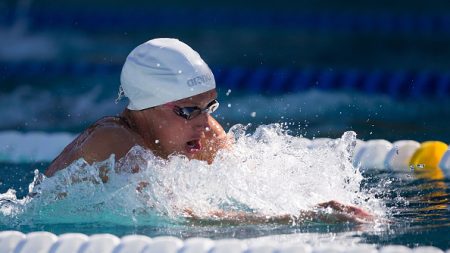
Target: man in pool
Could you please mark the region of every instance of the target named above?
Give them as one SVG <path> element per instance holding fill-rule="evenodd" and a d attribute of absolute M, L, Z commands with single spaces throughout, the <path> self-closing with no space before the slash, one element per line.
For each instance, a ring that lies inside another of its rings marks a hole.
<path fill-rule="evenodd" d="M 210 114 L 218 108 L 217 93 L 215 89 L 215 80 L 212 72 L 196 51 L 177 39 L 160 38 L 151 40 L 138 46 L 128 55 L 122 70 L 119 97 L 123 94 L 130 100 L 126 109 L 117 117 L 106 117 L 99 120 L 82 133 L 71 143 L 64 150 L 50 165 L 45 173 L 49 177 L 78 159 L 83 158 L 89 163 L 102 161 L 114 154 L 116 160 L 122 158 L 134 145 L 139 145 L 150 150 L 156 155 L 166 159 L 171 155 L 183 155 L 190 159 L 204 160 L 211 164 L 218 150 L 225 148 L 230 145 L 223 128 Z M 318 205 L 324 208 L 330 208 L 339 212 L 341 216 L 332 216 L 339 220 L 356 220 L 367 219 L 372 216 L 360 208 L 341 204 L 335 201 L 331 201 Z M 260 216 L 255 214 L 211 212 L 211 216 L 218 217 L 229 220 L 255 222 L 271 221 L 280 222 L 290 222 L 292 217 L 288 215 L 273 217 Z M 185 209 L 186 215 L 192 218 L 197 218 L 191 210 Z M 104 182 L 108 181 L 107 173 L 100 171 L 101 177 Z M 316 214 L 303 213 L 304 218 L 313 217 L 317 218 Z"/>

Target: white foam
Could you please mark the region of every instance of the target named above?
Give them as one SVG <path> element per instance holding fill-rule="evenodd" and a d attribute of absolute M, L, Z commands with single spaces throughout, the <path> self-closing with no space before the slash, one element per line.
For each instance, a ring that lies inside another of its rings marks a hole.
<path fill-rule="evenodd" d="M 285 133 L 280 125 L 260 126 L 253 135 L 247 133 L 244 126 L 237 125 L 230 130 L 229 134 L 235 139 L 235 143 L 230 150 L 223 150 L 219 152 L 214 162 L 210 165 L 203 161 L 189 160 L 182 156 L 174 156 L 167 160 L 157 158 L 149 151 L 137 146 L 117 163 L 113 155 L 105 161 L 90 165 L 82 159 L 77 160 L 65 169 L 57 172 L 52 178 L 37 179 L 43 175 L 37 175 L 35 181 L 42 181 L 30 188 L 33 194 L 38 194 L 39 198 L 16 199 L 13 191 L 0 195 L 2 199 L 9 199 L 8 204 L 0 207 L 2 221 L 6 224 L 41 224 L 91 222 L 107 222 L 115 224 L 140 225 L 160 223 L 166 223 L 168 219 L 175 220 L 185 216 L 187 208 L 198 217 L 211 217 L 210 212 L 221 211 L 238 211 L 271 215 L 290 214 L 296 216 L 302 210 L 310 210 L 319 203 L 331 200 L 336 200 L 345 203 L 359 205 L 378 214 L 384 213 L 379 201 L 359 189 L 362 177 L 357 168 L 352 166 L 350 159 L 356 138 L 354 132 L 347 132 L 341 138 L 313 149 L 301 138 L 291 136 Z M 104 184 L 99 176 L 99 168 L 107 168 L 109 180 Z M 149 186 L 136 190 L 141 182 L 148 182 Z M 137 173 L 130 173 L 136 167 L 141 170 Z"/>

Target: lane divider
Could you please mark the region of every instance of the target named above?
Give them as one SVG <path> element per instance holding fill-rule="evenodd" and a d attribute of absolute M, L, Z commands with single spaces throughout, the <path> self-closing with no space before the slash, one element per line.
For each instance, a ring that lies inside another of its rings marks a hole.
<path fill-rule="evenodd" d="M 218 88 L 261 93 L 269 95 L 282 94 L 289 92 L 299 92 L 309 89 L 332 90 L 355 90 L 369 94 L 386 94 L 395 98 L 402 97 L 445 97 L 450 96 L 450 75 L 446 73 L 441 73 L 426 71 L 408 71 L 404 70 L 396 71 L 365 71 L 352 69 L 346 70 L 311 69 L 268 68 L 212 67 Z M 79 77 L 92 77 L 108 75 L 119 75 L 123 63 L 49 62 L 0 62 L 0 78 L 18 80 L 42 78 L 68 78 L 68 76 Z"/>
<path fill-rule="evenodd" d="M 34 232 L 26 234 L 16 231 L 4 231 L 0 233 L 0 253 L 242 253 L 297 253 L 344 252 L 351 253 L 355 252 L 364 253 L 384 253 L 399 252 L 410 253 L 414 252 L 433 253 L 445 253 L 436 247 L 426 246 L 411 249 L 405 246 L 395 245 L 384 246 L 377 250 L 375 246 L 369 245 L 356 245 L 349 247 L 345 247 L 337 245 L 323 245 L 312 247 L 307 244 L 290 243 L 277 244 L 268 240 L 264 242 L 253 245 L 249 245 L 241 240 L 235 239 L 214 240 L 206 238 L 191 238 L 183 241 L 175 237 L 164 236 L 152 238 L 140 235 L 130 235 L 119 238 L 110 234 L 97 234 L 89 236 L 76 233 L 57 236 L 48 232 Z"/>
<path fill-rule="evenodd" d="M 423 179 L 440 180 L 438 179 L 450 178 L 450 150 L 448 145 L 439 141 L 428 141 L 420 143 L 410 140 L 403 140 L 392 143 L 386 140 L 376 140 L 362 141 L 358 143 L 353 156 L 353 165 L 362 167 L 360 169 L 388 169 L 394 172 L 403 173 L 413 172 L 416 178 Z"/>
<path fill-rule="evenodd" d="M 358 139 L 353 152 L 352 162 L 354 166 L 360 166 L 362 170 L 369 169 L 386 169 L 395 172 L 399 174 L 413 172 L 416 178 L 431 179 L 437 179 L 450 178 L 450 152 L 448 144 L 438 141 L 429 141 L 422 143 L 412 140 L 400 140 L 392 143 L 384 139 L 362 141 Z M 66 133 L 53 133 L 51 134 L 38 132 L 22 133 L 15 131 L 8 131 L 0 133 L 0 162 L 14 163 L 45 162 L 49 162 L 69 143 L 75 138 L 75 135 Z M 306 138 L 296 138 L 294 145 L 301 147 L 306 146 L 311 149 L 332 146 L 336 140 L 329 138 L 316 138 L 311 140 Z M 43 151 L 39 148 L 45 144 L 48 148 Z M 23 145 L 23 143 L 33 143 L 33 145 Z"/>
<path fill-rule="evenodd" d="M 419 15 L 413 12 L 406 13 L 372 12 L 310 11 L 288 10 L 275 12 L 271 10 L 267 11 L 261 10 L 236 10 L 236 8 L 189 8 L 185 7 L 179 8 L 172 6 L 168 8 L 150 8 L 145 6 L 136 8 L 131 8 L 126 6 L 121 8 L 95 7 L 90 6 L 90 8 L 71 6 L 71 8 L 42 6 L 35 4 L 30 10 L 28 18 L 32 28 L 39 30 L 47 28 L 58 29 L 70 27 L 72 29 L 81 29 L 85 31 L 110 31 L 125 30 L 129 32 L 158 27 L 200 27 L 241 27 L 245 26 L 254 28 L 261 27 L 292 29 L 301 29 L 324 32 L 324 31 L 343 32 L 411 35 L 415 36 L 423 34 L 429 35 L 450 33 L 450 18 L 448 14 L 423 14 Z M 13 12 L 6 12 L 0 21 L 5 25 L 12 25 L 17 20 Z"/>

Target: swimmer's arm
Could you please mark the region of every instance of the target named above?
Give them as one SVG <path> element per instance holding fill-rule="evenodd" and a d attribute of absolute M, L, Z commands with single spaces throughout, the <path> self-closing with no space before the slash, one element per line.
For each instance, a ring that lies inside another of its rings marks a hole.
<path fill-rule="evenodd" d="M 306 222 L 343 223 L 341 222 L 362 223 L 370 222 L 374 220 L 374 216 L 361 208 L 355 206 L 343 204 L 336 201 L 329 201 L 317 205 L 316 209 L 312 211 L 302 211 L 297 215 L 291 215 L 287 214 L 281 215 L 275 215 L 269 216 L 256 213 L 236 212 L 215 211 L 209 213 L 209 217 L 201 217 L 197 216 L 190 210 L 185 210 L 186 217 L 195 222 L 211 224 L 215 222 L 235 224 L 260 224 L 267 223 L 286 224 L 291 225 Z"/>
<path fill-rule="evenodd" d="M 235 211 L 217 211 L 209 212 L 207 217 L 199 216 L 195 215 L 190 209 L 185 209 L 184 216 L 188 221 L 193 223 L 197 223 L 201 225 L 209 225 L 219 223 L 222 225 L 225 223 L 230 225 L 247 224 L 262 224 L 267 223 L 288 224 L 292 224 L 294 221 L 294 217 L 290 215 L 284 215 L 268 216 L 260 214 L 254 213 L 250 213 Z"/>

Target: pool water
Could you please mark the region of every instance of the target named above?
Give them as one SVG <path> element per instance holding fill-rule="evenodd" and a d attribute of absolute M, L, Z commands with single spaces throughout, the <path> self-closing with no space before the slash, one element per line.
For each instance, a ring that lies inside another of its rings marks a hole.
<path fill-rule="evenodd" d="M 355 138 L 355 132 L 346 132 L 331 145 L 308 147 L 304 138 L 290 135 L 288 129 L 279 124 L 258 126 L 254 131 L 242 125 L 233 126 L 229 132 L 236 140 L 233 150 L 221 153 L 212 165 L 197 161 L 188 161 L 182 157 L 173 157 L 167 162 L 136 146 L 121 162 L 115 163 L 113 157 L 100 164 L 88 165 L 81 160 L 49 179 L 39 179 L 38 171 L 43 172 L 48 163 L 2 163 L 0 209 L 0 230 L 17 230 L 27 232 L 44 230 L 58 234 L 70 232 L 79 232 L 87 234 L 110 233 L 119 236 L 131 234 L 143 234 L 151 237 L 163 235 L 170 235 L 182 238 L 198 237 L 251 239 L 264 236 L 276 241 L 301 242 L 316 245 L 334 242 L 341 245 L 368 244 L 382 245 L 395 244 L 410 246 L 432 245 L 444 249 L 450 248 L 448 237 L 450 233 L 449 180 L 416 180 L 411 170 L 400 174 L 385 170 L 355 168 L 350 161 Z M 286 225 L 265 223 L 259 224 L 230 224 L 216 220 L 197 222 L 182 217 L 184 207 L 188 207 L 201 216 L 218 209 L 230 211 L 255 212 L 273 215 L 288 213 L 294 215 L 300 210 L 311 210 L 316 204 L 332 199 L 360 206 L 375 214 L 379 219 L 371 224 L 327 223 L 312 221 Z M 110 182 L 103 184 L 98 177 L 98 168 L 107 166 L 110 170 Z M 143 180 L 150 182 L 150 187 L 137 191 L 136 185 Z M 132 166 L 139 166 L 141 172 L 132 174 L 125 171 Z M 34 189 L 28 189 L 33 180 L 41 182 L 33 185 Z M 33 198 L 25 197 L 29 190 L 34 194 Z M 119 166 L 126 172 L 114 172 Z"/>
<path fill-rule="evenodd" d="M 314 90 L 293 94 L 263 96 L 238 90 L 232 77 L 228 83 L 217 73 L 220 108 L 215 115 L 227 131 L 237 124 L 252 124 L 245 129 L 234 127 L 237 144 L 233 152 L 221 154 L 221 160 L 211 166 L 177 157 L 164 164 L 139 148 L 120 166 L 110 160 L 90 167 L 81 161 L 49 180 L 40 176 L 51 161 L 75 135 L 101 117 L 120 113 L 126 102 L 114 103 L 121 65 L 126 55 L 136 42 L 164 34 L 193 42 L 212 66 L 233 65 L 268 67 L 273 64 L 290 68 L 312 66 L 323 68 L 324 77 L 334 77 L 339 68 L 374 69 L 396 69 L 393 80 L 380 79 L 374 83 L 387 88 L 389 83 L 396 87 L 422 85 L 436 93 L 432 84 L 439 79 L 448 85 L 446 46 L 432 54 L 430 46 L 446 45 L 449 37 L 433 11 L 417 16 L 412 13 L 424 9 L 416 3 L 402 4 L 406 15 L 400 22 L 381 11 L 368 16 L 370 23 L 359 21 L 358 15 L 350 15 L 350 20 L 358 25 L 344 26 L 341 32 L 335 30 L 334 13 L 311 11 L 312 22 L 292 25 L 283 12 L 263 13 L 265 22 L 255 23 L 253 16 L 265 8 L 242 12 L 248 19 L 225 19 L 210 23 L 198 18 L 192 23 L 191 13 L 198 13 L 198 8 L 174 9 L 175 17 L 189 22 L 173 22 L 173 12 L 148 2 L 140 11 L 149 22 L 135 22 L 142 19 L 130 19 L 128 9 L 100 2 L 88 9 L 78 1 L 68 13 L 67 6 L 44 3 L 29 5 L 34 1 L 19 1 L 15 3 L 0 4 L 1 47 L 0 124 L 0 230 L 18 230 L 24 233 L 43 230 L 55 233 L 80 232 L 87 234 L 108 233 L 117 235 L 142 234 L 150 236 L 171 235 L 182 238 L 194 237 L 255 239 L 261 237 L 282 242 L 301 242 L 313 245 L 335 243 L 339 245 L 372 244 L 377 246 L 395 244 L 411 246 L 431 245 L 444 249 L 450 249 L 449 179 L 435 180 L 416 179 L 411 170 L 398 174 L 388 170 L 354 168 L 350 162 L 349 139 L 343 138 L 334 146 L 307 148 L 303 138 L 329 137 L 339 138 L 354 130 L 360 140 L 381 139 L 392 141 L 410 139 L 418 141 L 439 140 L 450 144 L 450 103 L 442 93 L 438 100 L 420 92 L 412 98 L 400 92 L 395 99 L 380 95 L 357 94 L 352 90 L 327 92 Z M 215 221 L 194 223 L 182 217 L 182 208 L 187 206 L 200 215 L 217 209 L 264 213 L 270 215 L 285 213 L 294 215 L 301 209 L 311 209 L 316 204 L 331 199 L 358 205 L 376 214 L 379 219 L 373 224 L 362 224 L 307 222 L 287 225 L 275 224 L 225 224 Z M 139 174 L 115 173 L 116 167 L 126 167 L 134 162 L 142 169 Z M 104 184 L 95 176 L 102 165 L 111 171 L 111 181 Z M 373 12 L 373 8 L 350 4 L 354 13 Z M 325 79 L 305 81 L 309 87 L 328 86 Z M 424 75 L 416 79 L 406 75 L 412 67 Z M 136 192 L 136 185 L 142 181 L 151 181 L 151 186 Z M 237 11 L 234 5 L 228 10 L 219 12 L 226 16 Z M 115 26 L 108 26 L 110 18 L 122 20 Z M 397 59 L 387 52 L 394 52 L 409 56 Z M 206 27 L 215 26 L 200 33 L 196 22 Z M 148 16 L 149 11 L 161 13 L 163 18 Z M 206 20 L 218 12 L 206 9 Z M 432 74 L 433 70 L 444 71 L 441 79 Z M 294 13 L 295 17 L 304 18 L 305 13 Z M 343 51 L 342 44 L 355 46 Z M 364 26 L 375 22 L 375 30 Z M 279 44 L 279 38 L 286 38 L 286 44 Z M 368 84 L 369 90 L 379 88 L 373 84 Z M 361 36 L 358 29 L 362 29 L 367 36 Z M 376 80 L 381 72 L 373 71 Z M 379 10 L 391 8 L 381 4 Z M 31 190 L 33 197 L 26 197 Z"/>

